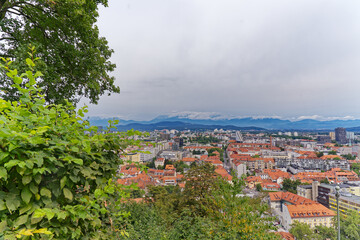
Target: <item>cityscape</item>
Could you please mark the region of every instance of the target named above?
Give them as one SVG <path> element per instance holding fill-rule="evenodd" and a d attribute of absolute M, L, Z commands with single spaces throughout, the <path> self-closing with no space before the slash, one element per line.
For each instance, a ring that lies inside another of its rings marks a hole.
<path fill-rule="evenodd" d="M 358 91 L 360 87 L 360 1 L 312 0 L 135 0 L 0 0 L 0 240 L 115 240 L 351 240 L 360 240 L 360 117 Z"/>
<path fill-rule="evenodd" d="M 144 194 L 150 186 L 177 186 L 181 188 L 185 188 L 184 174 L 196 165 L 210 164 L 215 168 L 215 173 L 225 180 L 231 183 L 233 178 L 244 179 L 245 185 L 242 195 L 253 198 L 260 197 L 264 199 L 271 210 L 271 214 L 275 217 L 274 224 L 277 228 L 276 232 L 285 239 L 295 239 L 290 232 L 295 223 L 304 223 L 314 230 L 318 226 L 333 227 L 337 214 L 337 207 L 336 186 L 340 187 L 338 200 L 341 215 L 346 217 L 353 211 L 360 212 L 360 161 L 359 157 L 360 151 L 360 135 L 340 127 L 330 132 L 293 132 L 239 131 L 219 129 L 200 131 L 166 129 L 151 131 L 147 137 L 138 137 L 145 143 L 138 147 L 129 147 L 123 158 L 133 163 L 120 166 L 118 183 L 126 185 L 137 184 Z M 143 164 L 147 166 L 148 170 L 141 170 L 137 164 Z M 144 195 L 137 195 L 136 201 L 142 201 Z"/>

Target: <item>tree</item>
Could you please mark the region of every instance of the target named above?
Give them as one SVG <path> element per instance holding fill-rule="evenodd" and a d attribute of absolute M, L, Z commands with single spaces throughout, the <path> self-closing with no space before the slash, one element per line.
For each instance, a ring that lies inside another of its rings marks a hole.
<path fill-rule="evenodd" d="M 261 184 L 256 184 L 256 190 L 260 192 L 262 191 L 262 187 Z"/>
<path fill-rule="evenodd" d="M 285 178 L 282 184 L 283 185 L 283 189 L 285 190 L 296 194 L 297 192 L 297 186 L 301 185 L 301 184 L 300 180 L 296 179 L 298 180 L 293 180 L 286 178 Z"/>
<path fill-rule="evenodd" d="M 322 152 L 316 152 L 316 156 L 319 158 L 323 156 L 325 154 Z"/>
<path fill-rule="evenodd" d="M 322 240 L 335 240 L 336 238 L 336 231 L 334 227 L 328 227 L 321 225 L 319 225 L 315 227 L 315 232 L 317 235 L 317 239 Z"/>
<path fill-rule="evenodd" d="M 207 163 L 193 166 L 185 175 L 184 178 L 186 182 L 185 188 L 183 193 L 184 197 L 180 205 L 189 207 L 191 212 L 199 216 L 206 216 L 208 213 L 205 208 L 211 207 L 209 206 L 215 203 L 211 200 L 212 191 L 214 191 L 216 187 L 216 178 L 214 177 L 215 173 L 215 169 L 213 165 Z"/>
<path fill-rule="evenodd" d="M 335 240 L 336 238 L 336 231 L 334 227 L 328 227 L 321 225 L 316 226 L 315 228 L 311 228 L 309 224 L 305 223 L 301 223 L 297 221 L 295 221 L 292 225 L 290 231 L 290 233 L 294 235 L 295 239 L 310 240 Z"/>
<path fill-rule="evenodd" d="M 296 221 L 296 222 L 292 224 L 290 231 L 290 233 L 294 235 L 295 239 L 308 240 L 312 240 L 316 239 L 315 233 L 314 232 L 307 223 L 301 223 Z"/>
<path fill-rule="evenodd" d="M 244 182 L 242 179 L 234 178 L 232 183 L 230 184 L 215 173 L 213 166 L 206 164 L 201 164 L 188 171 L 185 175 L 186 185 L 183 191 L 176 187 L 170 191 L 163 186 L 149 187 L 149 208 L 154 207 L 158 215 L 164 222 L 160 227 L 166 226 L 166 232 L 156 233 L 163 239 L 272 239 L 280 239 L 274 234 L 268 231 L 276 229 L 271 226 L 274 218 L 270 217 L 267 204 L 264 204 L 260 198 L 238 197 L 244 186 Z M 151 231 L 148 235 L 154 236 Z M 151 230 L 156 232 L 159 228 Z M 125 227 L 129 229 L 132 227 Z"/>
<path fill-rule="evenodd" d="M 181 161 L 177 161 L 174 163 L 174 167 L 175 167 L 177 172 L 179 172 L 184 173 L 184 169 L 186 168 L 190 168 L 189 167 L 185 162 Z"/>
<path fill-rule="evenodd" d="M 354 171 L 359 175 L 360 175 L 360 163 L 355 163 L 351 164 L 351 165 L 350 169 Z"/>
<path fill-rule="evenodd" d="M 118 154 L 129 144 L 137 144 L 134 140 L 128 139 L 126 134 L 88 134 L 97 132 L 97 127 L 90 127 L 87 121 L 81 120 L 86 108 L 79 109 L 77 113 L 74 106 L 69 103 L 63 105 L 47 104 L 40 90 L 36 85 L 36 78 L 43 76 L 40 72 L 33 73 L 35 63 L 30 59 L 26 59 L 29 70 L 22 74 L 9 68 L 10 61 L 0 65 L 14 82 L 13 87 L 18 90 L 19 100 L 11 102 L 0 99 L 0 235 L 6 239 L 15 239 L 15 235 L 51 234 L 57 239 L 113 239 L 124 233 L 121 223 L 123 213 L 119 206 L 123 198 L 127 195 L 123 189 L 112 181 L 115 172 L 121 161 Z M 129 132 L 131 136 L 138 132 Z"/>
<path fill-rule="evenodd" d="M 0 27 L 1 31 L 0 44 L 0 56 L 16 59 L 12 66 L 21 69 L 27 68 L 20 59 L 28 58 L 28 44 L 30 43 L 37 48 L 37 56 L 41 58 L 35 69 L 42 71 L 45 76 L 38 80 L 38 85 L 44 89 L 45 99 L 51 103 L 63 103 L 65 99 L 75 102 L 82 96 L 88 97 L 92 103 L 97 103 L 99 96 L 107 92 L 119 93 L 119 88 L 114 85 L 114 77 L 110 77 L 108 73 L 115 69 L 115 65 L 109 61 L 113 50 L 109 49 L 106 39 L 99 36 L 99 30 L 95 24 L 98 16 L 98 5 L 107 6 L 107 0 L 66 1 L 58 0 L 0 0 Z M 6 99 L 18 100 L 17 90 L 12 87 L 12 80 L 2 73 L 0 88 L 6 91 Z"/>
<path fill-rule="evenodd" d="M 354 156 L 351 154 L 345 154 L 347 155 L 343 155 L 341 156 L 348 160 L 355 160 L 356 158 L 356 156 Z"/>
<path fill-rule="evenodd" d="M 349 239 L 351 240 L 360 239 L 360 227 L 359 229 L 360 223 L 360 216 L 358 212 L 354 211 L 349 211 L 349 212 L 346 217 L 342 218 L 340 218 L 341 220 L 341 238 L 344 239 Z"/>
<path fill-rule="evenodd" d="M 337 155 L 337 152 L 334 150 L 332 150 L 327 153 L 330 155 Z"/>
<path fill-rule="evenodd" d="M 325 178 L 320 181 L 321 183 L 330 184 L 329 180 L 327 179 L 329 178 Z"/>

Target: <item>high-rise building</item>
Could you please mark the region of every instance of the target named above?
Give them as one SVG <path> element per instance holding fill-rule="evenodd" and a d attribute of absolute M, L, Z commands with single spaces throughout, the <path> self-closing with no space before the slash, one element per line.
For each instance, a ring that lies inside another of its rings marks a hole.
<path fill-rule="evenodd" d="M 347 143 L 346 134 L 346 130 L 347 129 L 343 128 L 340 127 L 335 129 L 335 138 L 336 142 L 340 143 L 341 144 L 345 144 Z"/>
<path fill-rule="evenodd" d="M 354 132 L 346 132 L 347 138 L 347 139 L 352 140 L 356 139 L 355 138 L 355 136 Z"/>
<path fill-rule="evenodd" d="M 335 140 L 335 132 L 329 132 L 329 137 L 330 135 L 331 140 Z"/>

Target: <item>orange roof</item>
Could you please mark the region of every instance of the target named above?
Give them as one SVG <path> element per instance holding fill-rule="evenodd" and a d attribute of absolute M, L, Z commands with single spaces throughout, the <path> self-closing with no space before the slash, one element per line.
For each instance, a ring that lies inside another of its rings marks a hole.
<path fill-rule="evenodd" d="M 271 188 L 275 189 L 280 190 L 280 188 L 281 188 L 279 184 L 271 182 L 270 183 L 268 182 L 262 182 L 261 185 L 262 188 Z"/>
<path fill-rule="evenodd" d="M 295 238 L 291 233 L 285 232 L 276 232 L 276 234 L 280 235 L 283 239 L 288 240 L 295 240 Z"/>
<path fill-rule="evenodd" d="M 168 170 L 174 170 L 175 169 L 174 165 L 166 165 L 165 169 Z"/>
<path fill-rule="evenodd" d="M 232 180 L 232 176 L 221 166 L 217 166 L 215 170 L 216 173 L 220 175 L 222 175 L 220 176 L 226 180 L 230 181 Z"/>
<path fill-rule="evenodd" d="M 205 150 L 213 148 L 215 147 L 212 146 L 185 146 L 184 149 L 207 149 Z"/>
<path fill-rule="evenodd" d="M 320 217 L 329 217 L 337 215 L 331 210 L 319 203 L 304 203 L 306 204 L 287 205 L 288 210 L 291 217 L 291 218 Z"/>
<path fill-rule="evenodd" d="M 288 192 L 275 192 L 271 193 L 270 191 L 269 196 L 271 201 L 281 201 L 281 200 L 289 202 L 293 204 L 298 204 L 311 203 L 315 203 L 314 201 L 292 193 Z"/>
<path fill-rule="evenodd" d="M 320 158 L 324 160 L 338 158 L 342 159 L 344 158 L 338 155 L 324 155 Z"/>
<path fill-rule="evenodd" d="M 180 161 L 188 162 L 192 162 L 196 161 L 196 158 L 192 158 L 191 157 L 187 158 L 184 158 Z"/>
<path fill-rule="evenodd" d="M 249 182 L 261 182 L 262 180 L 260 176 L 250 176 L 246 178 L 246 181 Z"/>

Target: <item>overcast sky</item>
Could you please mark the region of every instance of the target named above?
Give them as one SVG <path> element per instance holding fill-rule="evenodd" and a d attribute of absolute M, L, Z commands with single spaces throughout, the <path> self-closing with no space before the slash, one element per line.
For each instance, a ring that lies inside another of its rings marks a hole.
<path fill-rule="evenodd" d="M 112 73 L 116 78 L 116 83 L 121 89 L 121 94 L 102 97 L 98 105 L 89 105 L 90 116 L 117 117 L 128 119 L 150 119 L 160 115 L 188 112 L 201 114 L 214 113 L 226 116 L 279 116 L 285 118 L 301 118 L 309 116 L 360 118 L 360 1 L 356 0 L 197 0 L 109 0 L 109 8 L 101 8 L 98 23 L 101 35 L 107 38 L 110 47 L 115 51 L 111 60 L 117 64 L 117 70 Z"/>

